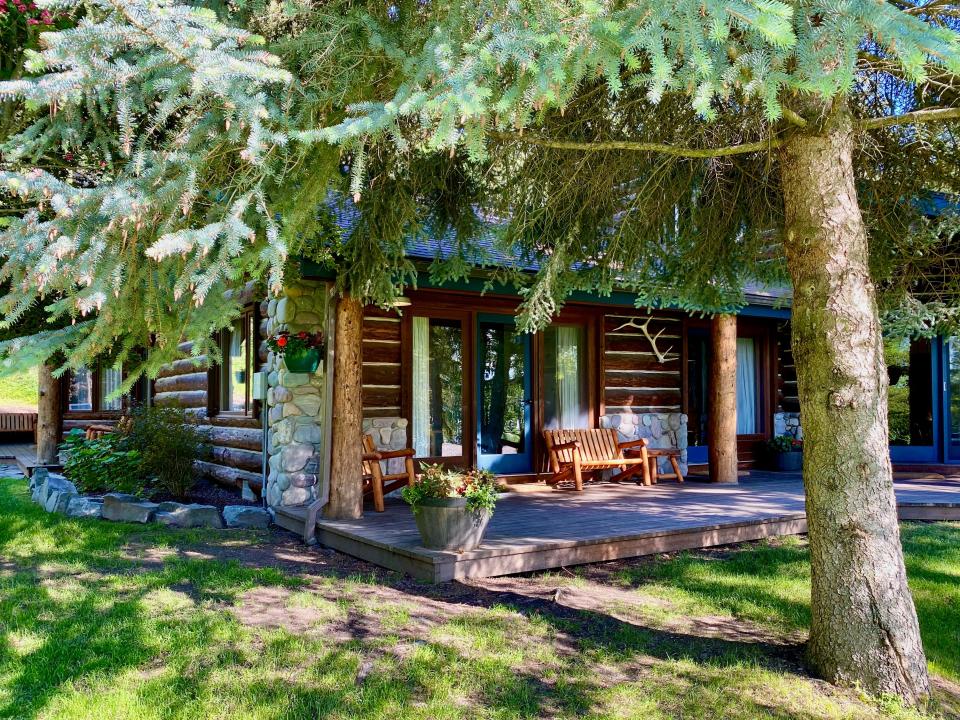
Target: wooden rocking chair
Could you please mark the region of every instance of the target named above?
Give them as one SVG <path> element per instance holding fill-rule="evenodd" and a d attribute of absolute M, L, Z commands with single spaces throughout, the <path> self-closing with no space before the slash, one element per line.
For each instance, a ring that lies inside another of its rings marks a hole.
<path fill-rule="evenodd" d="M 610 478 L 613 483 L 641 475 L 643 485 L 651 485 L 647 451 L 647 440 L 641 439 L 620 443 L 616 429 L 577 429 L 573 430 L 544 430 L 543 434 L 547 447 L 552 475 L 547 482 L 553 486 L 565 480 L 573 480 L 577 491 L 583 490 L 583 478 L 605 470 L 620 469 L 618 473 Z M 628 453 L 633 450 L 639 451 L 641 457 L 627 457 Z"/>
<path fill-rule="evenodd" d="M 363 492 L 364 496 L 372 495 L 375 511 L 384 512 L 384 496 L 396 489 L 416 482 L 416 472 L 414 460 L 415 451 L 410 448 L 390 451 L 377 449 L 372 438 L 369 434 L 365 434 L 362 441 L 363 445 Z M 380 461 L 401 457 L 405 459 L 405 469 L 403 473 L 384 474 Z"/>

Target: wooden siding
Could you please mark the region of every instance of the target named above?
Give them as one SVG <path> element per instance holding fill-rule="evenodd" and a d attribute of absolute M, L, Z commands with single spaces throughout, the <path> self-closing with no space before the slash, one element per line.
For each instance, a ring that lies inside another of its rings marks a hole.
<path fill-rule="evenodd" d="M 602 358 L 603 398 L 606 413 L 630 412 L 680 412 L 682 407 L 682 384 L 681 363 L 683 343 L 683 325 L 681 317 L 658 313 L 652 316 L 644 314 L 608 314 L 603 317 Z"/>
<path fill-rule="evenodd" d="M 790 324 L 786 322 L 778 324 L 774 337 L 777 369 L 776 410 L 786 412 L 799 412 L 799 404 L 796 369 L 791 347 Z"/>
<path fill-rule="evenodd" d="M 364 311 L 362 347 L 362 396 L 363 414 L 364 418 L 387 417 L 398 417 L 402 415 L 402 321 L 396 312 L 388 312 L 375 307 L 367 307 Z"/>

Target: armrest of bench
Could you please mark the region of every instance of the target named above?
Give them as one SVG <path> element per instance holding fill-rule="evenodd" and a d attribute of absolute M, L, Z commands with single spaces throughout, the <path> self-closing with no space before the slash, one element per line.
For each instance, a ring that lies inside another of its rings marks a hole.
<path fill-rule="evenodd" d="M 553 445 L 550 448 L 551 451 L 561 451 L 571 449 L 580 449 L 580 444 L 577 440 Z"/>
<path fill-rule="evenodd" d="M 618 448 L 621 450 L 626 450 L 645 447 L 649 444 L 647 439 L 642 438 L 636 440 L 621 442 L 618 443 Z"/>

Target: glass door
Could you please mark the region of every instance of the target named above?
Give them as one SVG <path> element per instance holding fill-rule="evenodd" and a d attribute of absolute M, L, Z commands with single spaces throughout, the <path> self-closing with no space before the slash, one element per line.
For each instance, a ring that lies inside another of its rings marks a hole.
<path fill-rule="evenodd" d="M 946 351 L 946 378 L 945 387 L 947 420 L 946 425 L 946 460 L 953 462 L 960 462 L 960 337 L 955 336 L 948 339 Z"/>
<path fill-rule="evenodd" d="M 531 374 L 531 335 L 516 332 L 513 316 L 481 314 L 477 319 L 476 373 L 477 377 L 476 407 L 477 435 L 477 467 L 502 474 L 531 472 L 532 468 Z"/>

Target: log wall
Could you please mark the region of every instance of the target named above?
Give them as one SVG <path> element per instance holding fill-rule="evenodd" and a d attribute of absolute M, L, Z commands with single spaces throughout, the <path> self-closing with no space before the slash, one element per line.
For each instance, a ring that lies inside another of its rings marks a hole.
<path fill-rule="evenodd" d="M 791 347 L 790 323 L 780 323 L 777 327 L 775 338 L 775 348 L 777 367 L 776 403 L 777 411 L 786 412 L 800 412 L 798 393 L 796 369 Z"/>
<path fill-rule="evenodd" d="M 644 314 L 608 314 L 603 317 L 602 350 L 602 372 L 605 413 L 645 413 L 680 412 L 682 408 L 682 377 L 681 368 L 683 341 L 682 335 L 683 323 L 679 316 L 657 313 L 652 316 Z"/>
<path fill-rule="evenodd" d="M 362 402 L 364 418 L 400 417 L 402 413 L 402 323 L 398 313 L 384 311 L 378 308 L 368 306 L 364 311 L 362 347 Z"/>

